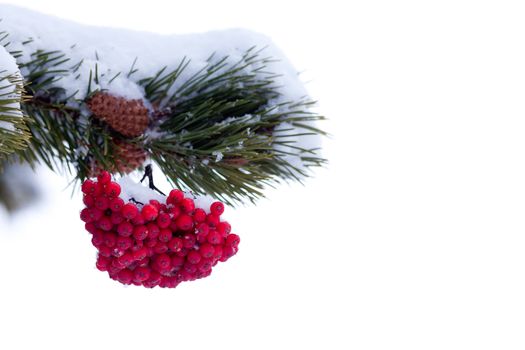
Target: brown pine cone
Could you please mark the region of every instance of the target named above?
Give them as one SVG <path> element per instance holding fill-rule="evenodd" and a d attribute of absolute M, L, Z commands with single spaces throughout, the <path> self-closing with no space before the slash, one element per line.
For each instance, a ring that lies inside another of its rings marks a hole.
<path fill-rule="evenodd" d="M 115 161 L 115 166 L 109 169 L 103 169 L 98 162 L 94 162 L 92 168 L 91 172 L 88 176 L 92 177 L 97 176 L 101 171 L 106 170 L 112 173 L 128 174 L 141 166 L 145 162 L 147 155 L 146 151 L 138 146 L 118 139 L 113 142 Z"/>
<path fill-rule="evenodd" d="M 86 102 L 92 112 L 93 116 L 107 123 L 114 130 L 127 137 L 136 137 L 142 135 L 147 128 L 149 123 L 149 114 L 147 109 L 144 105 L 142 100 L 137 99 L 129 100 L 111 95 L 107 93 L 102 93 L 98 92 Z"/>

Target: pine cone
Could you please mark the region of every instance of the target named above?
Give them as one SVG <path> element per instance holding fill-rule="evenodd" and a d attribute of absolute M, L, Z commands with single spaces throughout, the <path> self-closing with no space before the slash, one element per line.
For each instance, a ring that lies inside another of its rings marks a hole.
<path fill-rule="evenodd" d="M 89 177 L 96 177 L 101 171 L 106 170 L 111 173 L 115 173 L 128 174 L 141 166 L 145 162 L 147 155 L 146 151 L 138 146 L 118 139 L 113 142 L 115 161 L 115 166 L 109 169 L 103 169 L 98 162 L 94 162 L 91 173 L 90 172 Z"/>
<path fill-rule="evenodd" d="M 107 123 L 114 130 L 127 137 L 136 137 L 142 135 L 148 126 L 149 120 L 148 110 L 144 105 L 142 100 L 137 99 L 129 100 L 111 95 L 107 93 L 97 93 L 86 103 L 92 112 L 93 116 Z"/>

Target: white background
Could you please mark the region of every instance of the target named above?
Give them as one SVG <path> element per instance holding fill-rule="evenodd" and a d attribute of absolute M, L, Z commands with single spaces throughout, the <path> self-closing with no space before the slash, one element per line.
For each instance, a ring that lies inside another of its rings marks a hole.
<path fill-rule="evenodd" d="M 525 349 L 525 163 L 525 11 L 520 1 L 353 1 L 330 2 L 240 1 L 87 1 L 83 2 L 15 0 L 10 2 L 85 23 L 167 33 L 183 33 L 241 26 L 269 34 L 303 73 L 313 97 L 320 100 L 319 111 L 332 119 L 323 126 L 334 135 L 324 146 L 331 164 L 303 186 L 283 186 L 268 192 L 268 200 L 227 213 L 242 240 L 240 253 L 204 280 L 185 284 L 174 290 L 150 290 L 121 286 L 94 269 L 95 252 L 77 217 L 82 203 L 77 194 L 71 200 L 67 180 L 44 172 L 40 178 L 50 194 L 44 203 L 10 220 L 2 213 L 0 241 L 0 349 L 508 349 Z"/>

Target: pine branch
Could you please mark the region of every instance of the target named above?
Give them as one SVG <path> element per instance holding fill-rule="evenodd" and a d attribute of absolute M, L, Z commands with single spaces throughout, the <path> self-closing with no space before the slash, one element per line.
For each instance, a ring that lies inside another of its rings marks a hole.
<path fill-rule="evenodd" d="M 29 162 L 41 161 L 53 170 L 66 170 L 81 180 L 91 175 L 94 164 L 106 169 L 118 169 L 118 151 L 115 142 L 120 141 L 133 144 L 142 149 L 157 163 L 171 182 L 177 187 L 208 194 L 229 203 L 242 202 L 247 199 L 253 201 L 262 196 L 265 186 L 272 186 L 281 181 L 300 181 L 309 175 L 308 168 L 325 165 L 326 160 L 319 156 L 317 149 L 311 149 L 296 141 L 301 138 L 326 134 L 313 124 L 325 118 L 310 111 L 315 102 L 307 100 L 282 102 L 275 73 L 268 71 L 268 65 L 273 59 L 262 55 L 264 51 L 251 48 L 235 63 L 227 57 L 209 56 L 206 66 L 189 76 L 184 72 L 191 67 L 190 59 L 185 58 L 171 70 L 164 66 L 154 76 L 135 81 L 145 90 L 145 97 L 155 109 L 151 114 L 151 124 L 145 135 L 134 139 L 125 138 L 102 121 L 91 116 L 86 102 L 100 90 L 100 75 L 98 64 L 91 67 L 87 90 L 89 95 L 83 99 L 76 98 L 76 93 L 68 97 L 64 90 L 57 87 L 57 81 L 68 76 L 78 77 L 78 70 L 86 62 L 72 62 L 63 51 L 39 50 L 31 53 L 29 60 L 23 62 L 20 52 L 12 50 L 11 55 L 19 58 L 19 66 L 23 70 L 28 97 L 22 104 L 22 110 L 32 118 L 28 126 L 33 137 L 29 147 L 21 156 Z M 110 82 L 123 75 L 132 80 L 138 70 L 135 59 L 128 72 L 112 72 Z M 0 33 L 0 43 L 9 48 L 8 37 Z"/>
<path fill-rule="evenodd" d="M 197 193 L 209 193 L 227 202 L 240 201 L 245 197 L 252 201 L 262 196 L 262 191 L 265 185 L 271 185 L 283 180 L 299 181 L 309 175 L 304 169 L 296 167 L 288 160 L 290 156 L 299 158 L 306 168 L 311 167 L 323 166 L 326 161 L 316 154 L 318 150 L 305 148 L 296 144 L 292 139 L 298 136 L 308 136 L 320 134 L 325 132 L 305 123 L 325 118 L 306 111 L 311 102 L 295 103 L 284 103 L 277 106 L 268 106 L 261 99 L 259 103 L 254 103 L 258 98 L 249 96 L 245 99 L 240 98 L 232 102 L 207 100 L 200 104 L 188 104 L 190 110 L 180 110 L 179 106 L 174 107 L 173 112 L 159 128 L 164 132 L 162 136 L 146 144 L 152 157 L 175 184 L 186 187 Z M 290 129 L 273 130 L 283 123 L 289 123 Z M 297 133 L 297 127 L 302 128 L 303 132 Z"/>

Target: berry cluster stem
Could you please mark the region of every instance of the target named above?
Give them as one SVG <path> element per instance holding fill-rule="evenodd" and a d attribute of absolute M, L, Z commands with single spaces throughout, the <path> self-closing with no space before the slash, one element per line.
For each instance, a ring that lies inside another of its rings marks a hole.
<path fill-rule="evenodd" d="M 151 164 L 148 164 L 145 168 L 145 172 L 143 178 L 139 181 L 142 183 L 146 178 L 147 176 L 149 184 L 149 188 L 154 190 L 165 196 L 165 194 L 154 185 L 153 176 L 153 172 Z"/>

